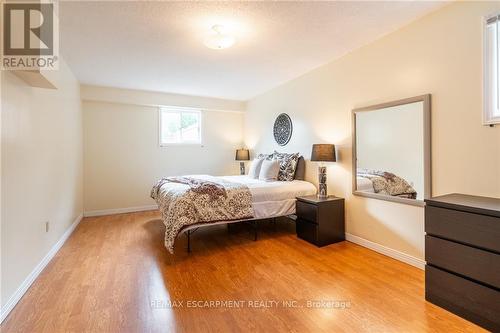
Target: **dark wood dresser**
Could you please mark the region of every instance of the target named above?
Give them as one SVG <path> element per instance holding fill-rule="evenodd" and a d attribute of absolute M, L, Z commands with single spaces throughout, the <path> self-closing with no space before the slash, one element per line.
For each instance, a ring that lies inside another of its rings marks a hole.
<path fill-rule="evenodd" d="M 298 237 L 307 241 L 320 247 L 345 240 L 344 205 L 344 199 L 339 197 L 329 196 L 326 198 L 319 198 L 315 195 L 311 196 L 297 197 L 296 206 L 296 230 Z"/>
<path fill-rule="evenodd" d="M 500 199 L 473 196 L 458 194 L 450 194 L 426 200 L 425 215 L 425 255 L 427 263 L 425 273 L 425 294 L 426 300 L 439 306 L 494 332 L 500 332 Z"/>

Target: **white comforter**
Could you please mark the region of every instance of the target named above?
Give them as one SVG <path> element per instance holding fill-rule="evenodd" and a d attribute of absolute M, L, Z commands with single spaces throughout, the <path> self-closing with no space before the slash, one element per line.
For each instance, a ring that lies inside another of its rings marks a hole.
<path fill-rule="evenodd" d="M 371 180 L 367 178 L 357 176 L 357 191 L 367 192 L 374 193 L 374 189 L 373 184 Z"/>
<path fill-rule="evenodd" d="M 220 177 L 229 181 L 243 183 L 248 186 L 252 195 L 252 203 L 255 218 L 262 218 L 287 215 L 295 213 L 295 197 L 302 196 L 313 195 L 317 193 L 316 188 L 312 183 L 305 181 L 298 180 L 288 181 L 273 181 L 269 182 L 251 178 L 244 176 L 226 176 Z"/>

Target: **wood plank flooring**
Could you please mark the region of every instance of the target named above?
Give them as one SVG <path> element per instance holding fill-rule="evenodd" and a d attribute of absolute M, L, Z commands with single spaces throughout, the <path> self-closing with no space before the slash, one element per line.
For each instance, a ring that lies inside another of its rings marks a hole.
<path fill-rule="evenodd" d="M 278 222 L 276 231 L 269 223 L 263 223 L 258 242 L 254 242 L 250 226 L 234 224 L 228 232 L 226 226 L 200 229 L 192 235 L 192 254 L 185 253 L 185 237 L 178 238 L 175 255 L 170 255 L 163 246 L 163 226 L 158 213 L 153 211 L 84 219 L 63 247 L 1 326 L 1 332 L 185 332 L 239 331 L 266 332 L 272 331 L 295 332 L 467 332 L 482 331 L 479 327 L 425 301 L 423 271 L 349 242 L 344 242 L 321 248 L 317 248 L 295 237 L 293 224 L 284 219 Z"/>

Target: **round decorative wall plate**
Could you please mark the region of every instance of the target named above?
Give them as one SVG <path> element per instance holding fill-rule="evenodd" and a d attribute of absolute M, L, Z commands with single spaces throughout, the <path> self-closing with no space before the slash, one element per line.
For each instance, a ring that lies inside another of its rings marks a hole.
<path fill-rule="evenodd" d="M 291 118 L 285 113 L 281 113 L 276 119 L 274 123 L 273 132 L 275 140 L 279 145 L 283 146 L 287 144 L 290 140 L 292 135 L 293 128 Z"/>

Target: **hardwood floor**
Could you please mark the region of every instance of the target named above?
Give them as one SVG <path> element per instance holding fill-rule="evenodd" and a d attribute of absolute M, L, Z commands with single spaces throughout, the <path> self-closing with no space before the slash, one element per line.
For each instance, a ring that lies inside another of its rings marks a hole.
<path fill-rule="evenodd" d="M 1 332 L 152 332 L 263 331 L 312 332 L 463 332 L 482 331 L 479 327 L 424 300 L 424 273 L 420 270 L 349 242 L 339 243 L 322 248 L 317 248 L 297 238 L 294 233 L 293 224 L 284 220 L 280 221 L 276 230 L 264 222 L 258 241 L 254 242 L 250 227 L 246 225 L 234 225 L 229 232 L 225 226 L 200 229 L 192 235 L 193 251 L 190 255 L 185 252 L 185 237 L 178 238 L 175 255 L 170 255 L 163 246 L 163 226 L 157 212 L 143 212 L 85 219 L 1 326 Z M 310 307 L 308 301 L 332 301 L 330 306 Z M 215 301 L 233 301 L 222 306 Z"/>

